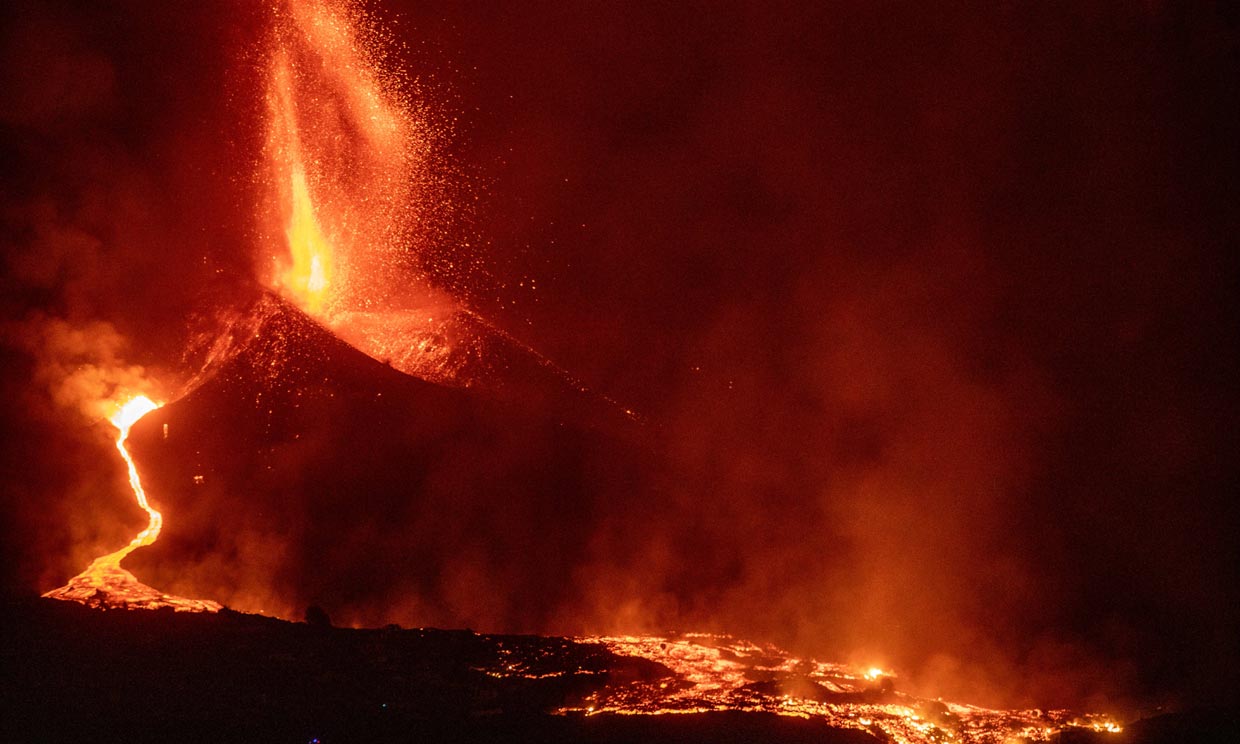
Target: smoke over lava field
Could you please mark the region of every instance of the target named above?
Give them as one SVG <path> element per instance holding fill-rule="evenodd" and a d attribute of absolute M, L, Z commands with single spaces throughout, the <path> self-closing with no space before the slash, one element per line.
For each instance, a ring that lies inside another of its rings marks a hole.
<path fill-rule="evenodd" d="M 778 644 L 798 654 L 898 670 L 910 690 L 999 706 L 1144 706 L 1233 701 L 1237 695 L 1236 340 L 1238 22 L 1224 4 L 1187 10 L 1155 3 L 1050 3 L 1031 8 L 722 3 L 519 6 L 468 10 L 446 2 L 290 3 L 89 3 L 15 2 L 0 10 L 0 160 L 3 164 L 0 404 L 3 408 L 3 584 L 9 596 L 41 595 L 132 539 L 143 527 L 102 401 L 125 391 L 165 403 L 134 425 L 128 446 L 165 524 L 159 540 L 126 558 L 125 568 L 159 590 L 295 619 L 317 604 L 338 624 L 467 627 L 494 633 L 608 634 L 719 633 Z"/>

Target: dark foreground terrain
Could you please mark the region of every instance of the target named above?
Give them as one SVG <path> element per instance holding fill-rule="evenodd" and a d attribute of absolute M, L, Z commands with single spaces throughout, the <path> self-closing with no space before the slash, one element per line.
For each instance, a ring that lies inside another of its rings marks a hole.
<path fill-rule="evenodd" d="M 759 713 L 724 712 L 652 716 L 553 714 L 606 686 L 671 679 L 673 672 L 656 662 L 614 655 L 601 647 L 558 638 L 478 635 L 470 631 L 379 629 L 341 629 L 229 612 L 196 614 L 161 611 L 103 611 L 50 599 L 4 603 L 0 691 L 6 712 L 0 725 L 3 742 L 114 741 L 413 742 L 417 741 L 674 742 L 879 742 L 866 731 L 834 729 L 823 722 Z M 1120 736 L 1077 731 L 1062 741 L 1131 744 L 1240 741 L 1240 727 L 1234 712 L 1192 711 L 1134 723 Z"/>

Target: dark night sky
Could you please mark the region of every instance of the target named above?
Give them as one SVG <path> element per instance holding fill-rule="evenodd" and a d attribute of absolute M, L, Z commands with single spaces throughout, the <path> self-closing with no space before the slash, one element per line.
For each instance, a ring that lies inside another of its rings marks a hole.
<path fill-rule="evenodd" d="M 1238 691 L 1235 413 L 1236 237 L 1240 232 L 1239 23 L 1224 3 L 1183 9 L 1151 3 L 962 4 L 931 10 L 916 3 L 718 3 L 518 4 L 502 9 L 392 0 L 377 13 L 403 47 L 391 59 L 418 79 L 441 123 L 456 119 L 445 153 L 464 204 L 446 238 L 428 248 L 430 273 L 485 315 L 605 395 L 640 412 L 661 465 L 632 489 L 597 462 L 568 479 L 607 508 L 513 511 L 529 541 L 574 545 L 562 574 L 528 580 L 539 564 L 492 555 L 440 581 L 416 574 L 454 561 L 450 539 L 421 564 L 401 563 L 389 582 L 427 595 L 401 608 L 383 591 L 340 600 L 296 588 L 350 583 L 370 544 L 394 549 L 427 529 L 417 509 L 377 523 L 292 496 L 270 507 L 299 528 L 279 532 L 290 556 L 315 519 L 331 521 L 356 549 L 337 563 L 338 582 L 281 564 L 284 603 L 318 600 L 339 614 L 541 632 L 702 627 L 772 639 L 807 652 L 882 660 L 929 688 L 1007 702 L 1232 699 Z M 50 401 L 58 368 L 120 359 L 158 371 L 176 368 L 187 338 L 221 309 L 251 298 L 259 83 L 252 50 L 264 22 L 260 11 L 241 1 L 150 9 L 149 4 L 19 3 L 0 12 L 0 154 L 3 164 L 3 345 L 5 584 L 14 593 L 51 589 L 89 550 L 126 532 L 82 516 L 118 482 L 102 430 Z M 373 459 L 366 481 L 389 508 L 403 499 L 407 464 Z M 249 553 L 189 546 L 165 558 L 190 566 L 245 561 Z M 559 464 L 557 434 L 538 439 L 512 458 Z M 521 541 L 487 534 L 504 526 L 485 519 L 474 538 L 522 551 Z M 327 447 L 292 470 L 339 467 Z"/>

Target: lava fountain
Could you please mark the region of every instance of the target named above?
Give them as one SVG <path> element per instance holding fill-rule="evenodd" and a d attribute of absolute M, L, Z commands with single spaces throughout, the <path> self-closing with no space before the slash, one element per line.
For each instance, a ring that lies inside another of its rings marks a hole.
<path fill-rule="evenodd" d="M 144 416 L 162 406 L 144 395 L 137 395 L 118 407 L 108 420 L 117 430 L 115 446 L 127 467 L 128 481 L 138 505 L 148 516 L 148 525 L 123 548 L 95 559 L 85 570 L 73 578 L 64 586 L 45 593 L 43 597 L 80 602 L 89 606 L 134 609 L 155 609 L 168 606 L 178 611 L 215 612 L 222 608 L 218 603 L 208 600 L 192 599 L 165 594 L 141 582 L 130 572 L 121 567 L 121 562 L 136 549 L 153 544 L 159 536 L 163 522 L 162 514 L 150 505 L 134 460 L 126 445 L 132 426 Z"/>
<path fill-rule="evenodd" d="M 267 284 L 317 321 L 339 334 L 348 335 L 349 314 L 392 305 L 398 287 L 408 282 L 408 272 L 401 272 L 427 191 L 416 187 L 429 181 L 428 162 L 433 134 L 402 91 L 400 80 L 382 71 L 378 41 L 364 36 L 371 27 L 353 4 L 316 0 L 291 0 L 277 7 L 267 53 L 264 177 L 266 197 L 258 215 L 266 230 L 270 257 Z"/>
<path fill-rule="evenodd" d="M 354 348 L 411 376 L 441 384 L 465 387 L 480 381 L 488 372 L 482 359 L 494 346 L 519 346 L 528 357 L 533 351 L 509 338 L 429 281 L 424 265 L 432 242 L 438 247 L 444 231 L 443 215 L 456 209 L 445 185 L 451 170 L 438 154 L 447 127 L 419 102 L 415 84 L 384 64 L 385 37 L 356 4 L 337 0 L 289 0 L 276 7 L 266 58 L 265 135 L 261 176 L 264 194 L 257 219 L 263 228 L 267 286 Z"/>

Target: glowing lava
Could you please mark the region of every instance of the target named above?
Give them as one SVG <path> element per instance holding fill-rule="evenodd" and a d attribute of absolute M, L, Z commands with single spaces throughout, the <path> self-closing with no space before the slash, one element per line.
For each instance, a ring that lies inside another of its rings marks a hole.
<path fill-rule="evenodd" d="M 417 171 L 425 164 L 425 127 L 401 93 L 399 81 L 381 71 L 378 47 L 360 9 L 348 2 L 320 0 L 289 0 L 276 6 L 268 58 L 265 173 L 268 195 L 262 209 L 271 242 L 272 268 L 269 284 L 309 314 L 330 327 L 337 311 L 364 309 L 377 295 L 387 294 L 393 286 L 391 267 L 407 249 L 419 201 L 414 185 L 427 179 Z"/>
<path fill-rule="evenodd" d="M 467 386 L 476 381 L 470 372 L 491 329 L 448 294 L 432 287 L 421 272 L 422 248 L 436 228 L 435 215 L 448 209 L 442 190 L 446 167 L 436 156 L 438 134 L 431 118 L 411 97 L 411 83 L 398 72 L 385 69 L 382 37 L 357 4 L 344 0 L 286 0 L 276 5 L 267 58 L 264 166 L 261 174 L 266 194 L 259 208 L 271 264 L 264 283 L 347 343 L 407 374 L 440 383 Z"/>
<path fill-rule="evenodd" d="M 433 133 L 390 74 L 382 73 L 379 55 L 355 5 L 345 0 L 285 0 L 274 5 L 276 15 L 268 57 L 264 202 L 260 205 L 270 259 L 266 285 L 357 349 L 406 373 L 436 382 L 469 385 L 490 365 L 486 346 L 501 336 L 448 295 L 433 290 L 410 270 L 420 216 L 434 208 Z M 691 634 L 675 638 L 641 637 L 582 638 L 616 654 L 655 661 L 669 672 L 658 678 L 616 679 L 560 714 L 675 714 L 720 710 L 765 712 L 819 720 L 832 727 L 868 730 L 884 740 L 906 743 L 1044 741 L 1071 727 L 1118 732 L 1116 722 L 1099 716 L 1076 716 L 1066 711 L 1002 711 L 919 698 L 897 691 L 893 674 L 877 667 L 861 669 L 795 658 L 780 650 L 720 636 Z M 217 611 L 215 602 L 166 595 L 146 585 L 119 565 L 132 551 L 157 541 L 163 516 L 151 506 L 126 443 L 133 424 L 161 405 L 141 394 L 125 402 L 109 419 L 117 429 L 116 448 L 125 462 L 136 503 L 148 514 L 148 525 L 122 549 L 96 559 L 66 585 L 43 596 L 101 607 L 146 608 L 170 607 L 179 611 Z M 515 662 L 485 672 L 496 677 L 567 676 L 572 670 L 539 671 Z M 533 367 L 551 369 L 550 362 L 531 354 Z"/>
<path fill-rule="evenodd" d="M 797 658 L 774 646 L 754 644 L 725 636 L 687 633 L 679 637 L 625 636 L 577 638 L 577 642 L 601 644 L 617 655 L 637 657 L 660 663 L 672 673 L 669 677 L 619 680 L 588 696 L 580 704 L 563 709 L 560 713 L 641 715 L 686 714 L 725 710 L 765 712 L 820 721 L 832 727 L 867 730 L 882 740 L 908 744 L 925 744 L 955 741 L 982 744 L 1046 741 L 1067 730 L 1082 729 L 1103 733 L 1119 733 L 1123 728 L 1111 718 L 1095 715 L 1077 715 L 1065 710 L 998 710 L 920 698 L 898 691 L 892 673 L 876 668 L 866 669 Z M 495 676 L 526 676 L 520 666 L 488 671 Z"/>
<path fill-rule="evenodd" d="M 148 515 L 148 525 L 122 549 L 95 559 L 83 572 L 71 579 L 67 585 L 45 593 L 43 597 L 81 602 L 90 606 L 152 609 L 170 607 L 178 611 L 216 612 L 222 607 L 216 602 L 167 595 L 142 583 L 131 573 L 120 566 L 121 561 L 136 549 L 155 543 L 162 528 L 162 513 L 150 506 L 135 463 L 126 445 L 132 426 L 149 412 L 158 409 L 161 405 L 140 394 L 124 403 L 109 419 L 118 432 L 115 445 L 127 466 L 129 482 L 138 504 Z"/>
<path fill-rule="evenodd" d="M 298 298 L 303 307 L 313 315 L 323 312 L 327 290 L 330 284 L 331 246 L 323 235 L 315 215 L 303 168 L 296 167 L 292 175 L 291 190 L 292 206 L 287 233 L 291 261 L 278 280 L 279 285 L 289 294 Z"/>

